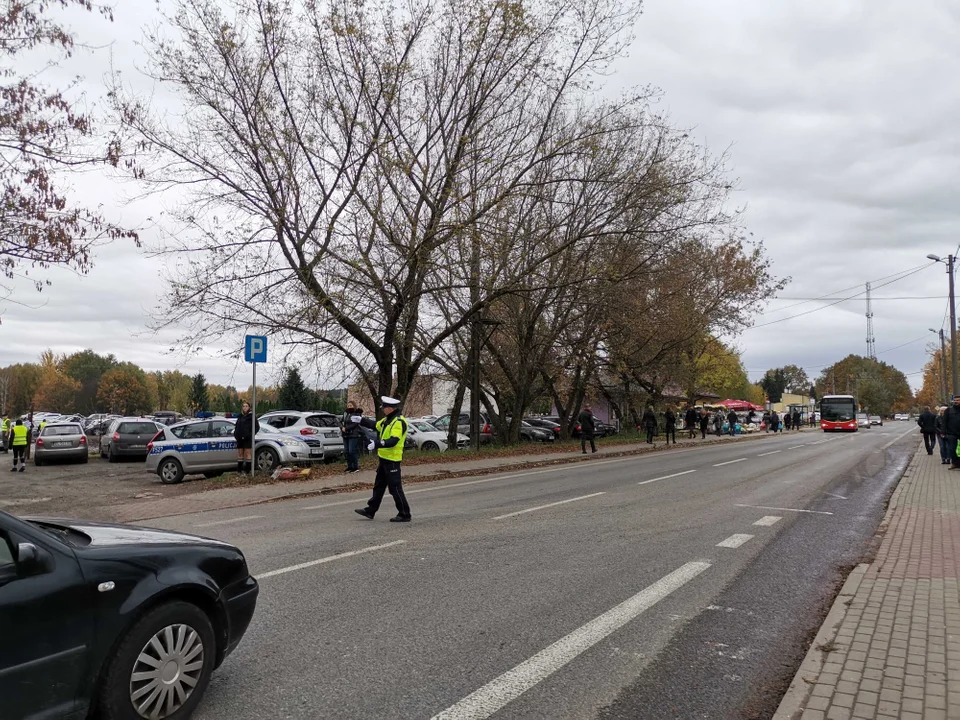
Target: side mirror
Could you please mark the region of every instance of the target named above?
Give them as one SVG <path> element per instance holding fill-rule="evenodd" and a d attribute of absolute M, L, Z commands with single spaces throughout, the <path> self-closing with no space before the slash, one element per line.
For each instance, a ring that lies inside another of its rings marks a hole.
<path fill-rule="evenodd" d="M 22 577 L 40 574 L 48 570 L 47 556 L 45 552 L 32 543 L 18 543 L 18 550 L 17 564 L 18 574 Z"/>

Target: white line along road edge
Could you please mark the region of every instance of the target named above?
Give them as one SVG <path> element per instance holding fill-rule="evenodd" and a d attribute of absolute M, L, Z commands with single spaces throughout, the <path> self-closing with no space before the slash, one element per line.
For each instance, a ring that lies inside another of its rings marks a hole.
<path fill-rule="evenodd" d="M 681 476 L 697 472 L 698 470 L 694 469 L 676 473 L 669 475 L 643 481 L 636 483 L 639 485 L 643 485 Z"/>
<path fill-rule="evenodd" d="M 690 562 L 657 581 L 627 600 L 574 631 L 479 689 L 449 708 L 434 716 L 431 720 L 483 720 L 489 717 L 587 650 L 696 577 L 712 565 L 705 562 Z"/>
<path fill-rule="evenodd" d="M 585 499 L 599 496 L 605 494 L 605 492 L 599 492 L 590 494 L 539 506 L 502 515 L 491 518 L 494 520 L 498 520 L 516 516 L 527 513 Z"/>
<path fill-rule="evenodd" d="M 263 579 L 314 566 L 353 556 L 359 555 L 405 543 L 405 540 L 398 540 L 389 543 L 346 552 L 331 556 L 259 574 L 254 575 L 258 581 Z"/>
<path fill-rule="evenodd" d="M 197 528 L 203 528 L 229 524 L 255 519 L 262 518 L 262 515 L 253 515 L 249 516 L 246 516 L 198 524 L 193 526 Z"/>

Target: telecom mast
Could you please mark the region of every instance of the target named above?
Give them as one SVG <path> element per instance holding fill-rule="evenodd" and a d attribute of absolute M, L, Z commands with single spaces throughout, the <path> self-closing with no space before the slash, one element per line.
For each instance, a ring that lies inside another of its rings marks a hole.
<path fill-rule="evenodd" d="M 874 331 L 871 292 L 871 283 L 866 282 L 866 308 L 867 330 L 867 356 L 871 359 L 876 360 L 875 338 Z"/>

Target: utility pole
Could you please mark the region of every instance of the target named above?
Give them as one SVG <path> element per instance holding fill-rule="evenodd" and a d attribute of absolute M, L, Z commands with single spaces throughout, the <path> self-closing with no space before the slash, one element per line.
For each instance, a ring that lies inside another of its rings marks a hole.
<path fill-rule="evenodd" d="M 941 348 L 940 367 L 941 374 L 942 398 L 945 404 L 949 405 L 950 403 L 948 396 L 949 392 L 947 382 L 946 359 L 946 347 L 944 330 L 941 328 L 939 331 L 939 336 Z"/>
<path fill-rule="evenodd" d="M 957 330 L 954 278 L 954 270 L 955 256 L 949 255 L 947 264 L 949 279 L 949 295 L 951 327 L 951 353 L 952 375 L 952 395 L 960 394 L 960 382 L 958 382 Z"/>
<path fill-rule="evenodd" d="M 871 291 L 871 282 L 866 282 L 866 308 L 867 330 L 867 357 L 873 360 L 876 360 L 875 340 L 874 331 Z"/>

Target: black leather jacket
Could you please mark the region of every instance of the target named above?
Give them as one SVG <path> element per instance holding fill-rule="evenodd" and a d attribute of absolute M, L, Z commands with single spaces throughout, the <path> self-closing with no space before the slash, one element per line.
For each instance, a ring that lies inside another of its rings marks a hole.
<path fill-rule="evenodd" d="M 355 409 L 346 411 L 341 418 L 342 436 L 345 438 L 362 438 L 363 434 L 361 430 L 362 409 L 357 408 Z"/>
<path fill-rule="evenodd" d="M 234 436 L 236 440 L 250 440 L 252 436 L 251 428 L 254 421 L 252 413 L 248 413 L 239 415 L 236 420 Z M 256 423 L 256 431 L 259 432 L 260 428 L 258 420 Z"/>

